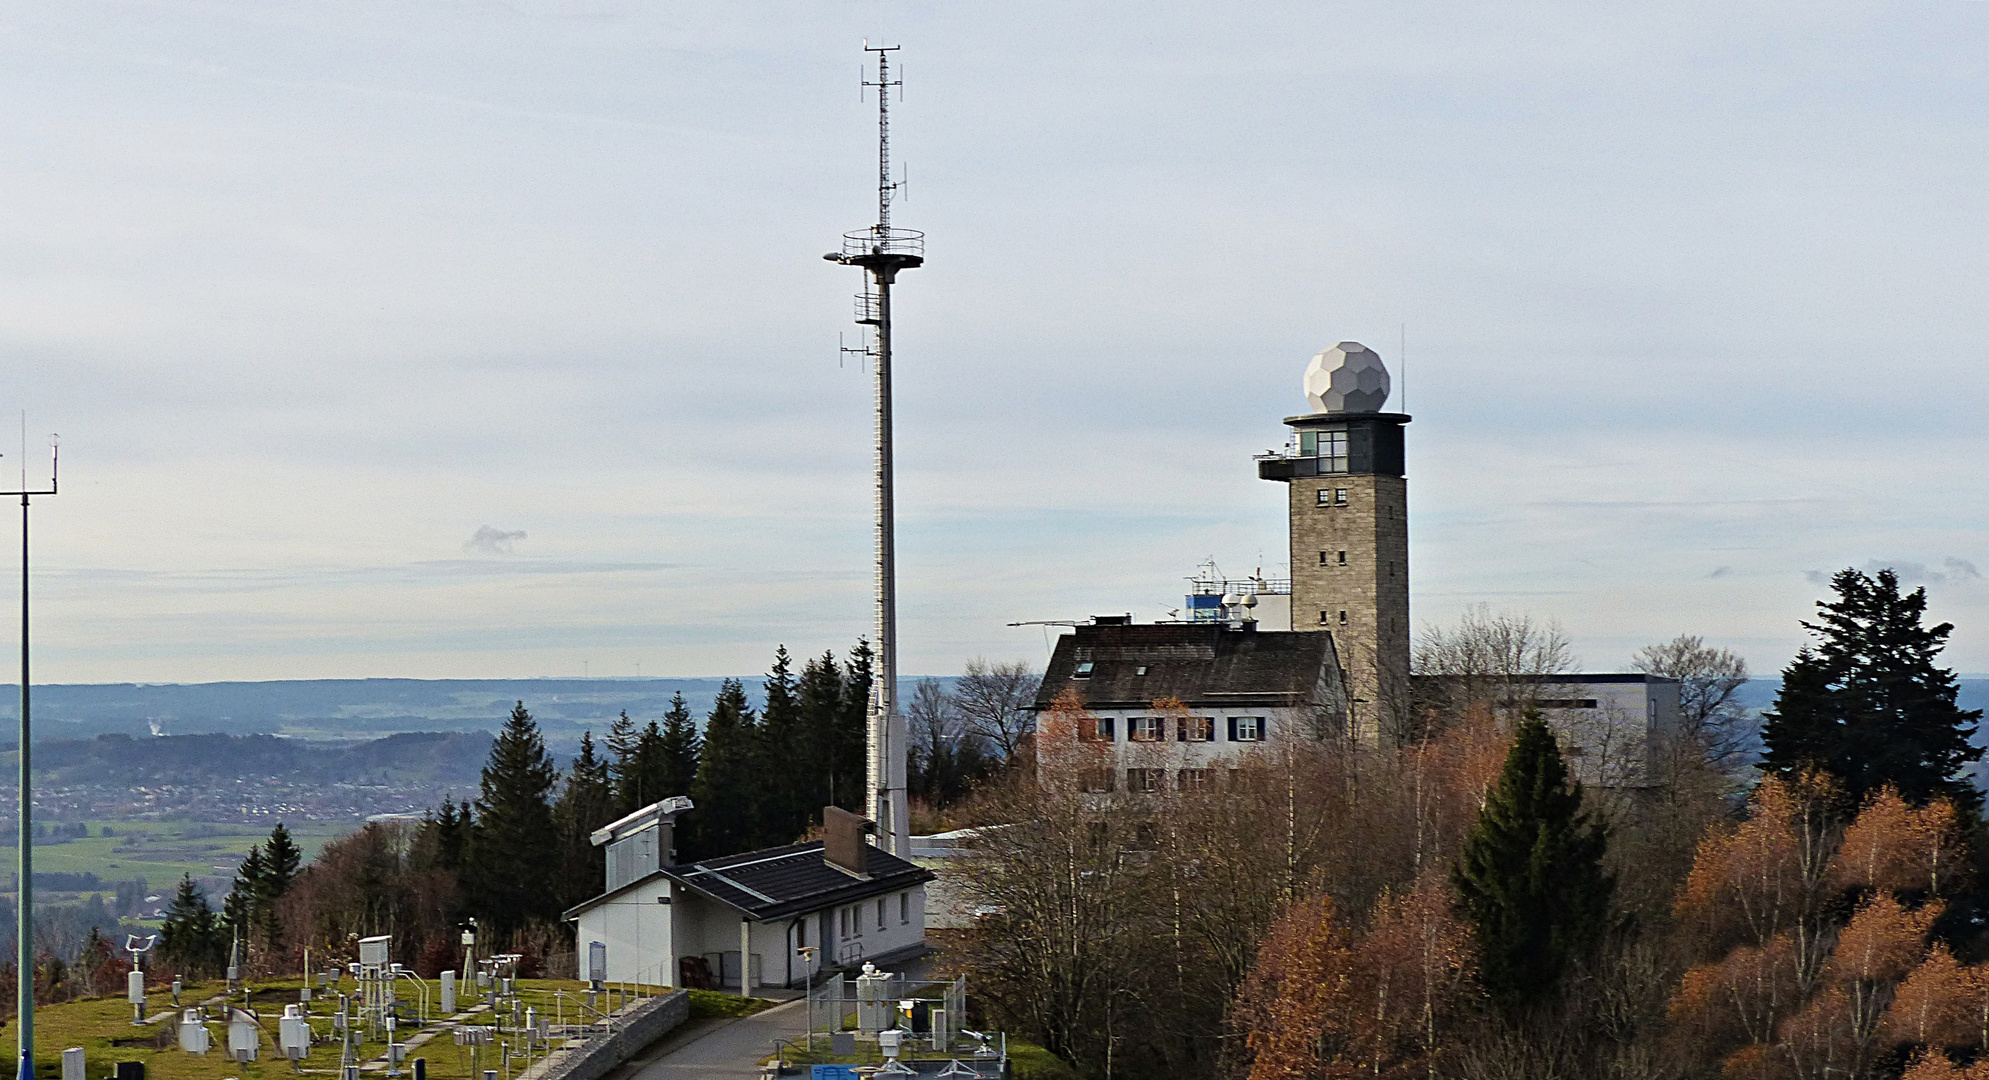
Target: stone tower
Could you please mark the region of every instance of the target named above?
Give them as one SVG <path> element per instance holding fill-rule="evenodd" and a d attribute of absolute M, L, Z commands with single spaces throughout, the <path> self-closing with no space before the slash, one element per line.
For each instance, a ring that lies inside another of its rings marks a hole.
<path fill-rule="evenodd" d="M 1342 342 L 1317 354 L 1305 371 L 1305 388 L 1314 412 L 1285 419 L 1293 434 L 1284 450 L 1259 458 L 1259 477 L 1288 484 L 1292 630 L 1333 632 L 1340 663 L 1347 676 L 1353 734 L 1368 741 L 1403 730 L 1407 718 L 1410 641 L 1404 431 L 1409 415 L 1381 412 L 1391 386 L 1388 374 L 1376 353 L 1355 342 Z"/>

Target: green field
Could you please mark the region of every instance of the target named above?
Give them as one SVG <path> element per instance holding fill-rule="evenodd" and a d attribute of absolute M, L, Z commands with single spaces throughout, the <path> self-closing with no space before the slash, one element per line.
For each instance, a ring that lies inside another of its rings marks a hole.
<path fill-rule="evenodd" d="M 33 853 L 36 872 L 94 873 L 109 887 L 113 881 L 144 878 L 153 894 L 168 895 L 183 874 L 225 876 L 251 846 L 264 842 L 272 825 L 159 821 L 131 822 L 91 821 L 89 837 L 36 843 Z M 359 824 L 339 821 L 285 823 L 308 862 L 330 840 L 354 831 Z M 0 844 L 0 873 L 13 866 L 16 855 L 13 843 Z M 65 895 L 43 893 L 41 899 L 59 903 Z M 111 836 L 101 835 L 106 825 L 114 832 Z M 0 888 L 8 879 L 0 877 Z"/>

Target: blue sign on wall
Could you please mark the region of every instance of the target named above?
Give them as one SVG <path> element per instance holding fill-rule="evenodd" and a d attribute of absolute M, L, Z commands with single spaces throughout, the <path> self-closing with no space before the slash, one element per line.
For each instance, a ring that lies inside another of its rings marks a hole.
<path fill-rule="evenodd" d="M 817 1064 L 811 1066 L 811 1080 L 859 1080 L 853 1066 L 840 1064 Z"/>

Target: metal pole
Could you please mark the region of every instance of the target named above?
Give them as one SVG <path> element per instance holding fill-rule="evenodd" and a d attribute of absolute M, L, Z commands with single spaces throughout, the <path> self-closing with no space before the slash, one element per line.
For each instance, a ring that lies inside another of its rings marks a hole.
<path fill-rule="evenodd" d="M 19 1080 L 33 1080 L 34 1018 L 34 963 L 33 928 L 31 749 L 29 641 L 29 494 L 21 493 L 22 522 L 21 555 L 22 559 L 18 760 L 19 768 L 17 929 L 17 1027 L 20 1056 Z"/>
<path fill-rule="evenodd" d="M 892 356 L 891 306 L 892 270 L 879 266 L 871 271 L 878 298 L 875 369 L 875 634 L 877 641 L 877 668 L 874 676 L 870 742 L 876 756 L 867 770 L 871 788 L 869 806 L 878 823 L 887 849 L 897 855 L 896 802 L 900 798 L 892 774 L 896 676 L 895 548 L 894 477 L 891 368 Z"/>

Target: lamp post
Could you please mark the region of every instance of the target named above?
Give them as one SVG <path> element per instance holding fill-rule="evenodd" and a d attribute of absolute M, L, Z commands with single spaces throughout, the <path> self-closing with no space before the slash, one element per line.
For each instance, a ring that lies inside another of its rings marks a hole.
<path fill-rule="evenodd" d="M 0 492 L 0 496 L 19 496 L 22 513 L 21 552 L 21 605 L 18 762 L 19 768 L 17 958 L 17 1027 L 20 1061 L 17 1080 L 33 1080 L 34 941 L 33 925 L 31 749 L 29 643 L 29 508 L 32 495 L 56 495 L 58 440 L 51 435 L 51 478 L 47 489 L 31 489 L 26 481 L 25 444 L 23 448 L 21 482 L 17 490 Z"/>
<path fill-rule="evenodd" d="M 811 1053 L 813 1048 L 812 1001 L 812 978 L 814 957 L 819 951 L 819 947 L 804 945 L 797 947 L 796 953 L 804 960 L 805 997 L 804 1008 L 805 1021 L 808 1027 L 807 1036 L 807 1047 Z"/>

